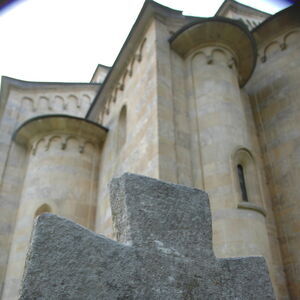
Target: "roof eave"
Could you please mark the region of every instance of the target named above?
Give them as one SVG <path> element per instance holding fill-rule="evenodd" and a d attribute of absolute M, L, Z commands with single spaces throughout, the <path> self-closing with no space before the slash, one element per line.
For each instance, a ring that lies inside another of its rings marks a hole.
<path fill-rule="evenodd" d="M 151 0 L 145 0 L 144 4 L 136 20 L 127 37 L 125 42 L 122 47 L 114 63 L 108 73 L 102 85 L 94 99 L 86 115 L 86 119 L 95 119 L 97 114 L 101 108 L 101 104 L 105 102 L 104 101 L 105 93 L 109 91 L 114 83 L 118 78 L 119 74 L 119 70 L 123 70 L 127 55 L 129 57 L 135 49 L 136 45 L 145 29 L 155 15 L 160 12 L 164 12 L 166 14 L 178 15 L 182 16 L 182 11 L 172 9 L 155 2 Z"/>

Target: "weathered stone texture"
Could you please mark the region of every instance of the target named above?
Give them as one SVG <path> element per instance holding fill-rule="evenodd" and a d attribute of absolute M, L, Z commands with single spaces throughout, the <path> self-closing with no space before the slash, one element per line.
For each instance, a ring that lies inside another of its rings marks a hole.
<path fill-rule="evenodd" d="M 299 99 L 300 89 L 299 85 L 300 67 L 299 55 L 300 51 L 300 21 L 299 17 L 300 9 L 295 6 L 294 10 L 295 16 L 291 14 L 269 23 L 269 28 L 277 28 L 278 30 L 266 33 L 262 30 L 255 33 L 256 38 L 260 41 L 258 50 L 260 55 L 256 69 L 251 79 L 247 85 L 247 90 L 251 97 L 254 115 L 258 130 L 258 135 L 262 146 L 265 169 L 272 201 L 272 207 L 277 226 L 279 242 L 283 259 L 278 256 L 274 263 L 274 267 L 278 269 L 279 264 L 283 263 L 284 274 L 282 268 L 277 270 L 279 287 L 284 289 L 284 276 L 286 276 L 290 297 L 297 300 L 300 296 L 300 257 L 299 253 L 300 243 L 300 224 L 299 220 L 300 210 L 299 201 L 300 159 L 299 155 L 300 143 L 300 106 Z M 271 244 L 272 252 L 276 248 L 272 239 Z"/>
<path fill-rule="evenodd" d="M 113 179 L 111 186 L 111 200 L 113 219 L 118 240 L 123 243 L 131 245 L 135 247 L 143 247 L 149 249 L 158 249 L 168 251 L 181 257 L 210 257 L 213 255 L 211 245 L 212 234 L 211 227 L 211 217 L 207 194 L 199 190 L 177 185 L 168 184 L 164 182 L 147 178 L 146 177 L 127 174 L 118 179 Z"/>
<path fill-rule="evenodd" d="M 96 223 L 95 227 L 97 232 L 101 232 L 107 236 L 113 237 L 109 196 L 108 184 L 114 176 L 119 176 L 125 172 L 131 172 L 153 177 L 159 178 L 159 140 L 157 118 L 157 92 L 156 61 L 157 57 L 156 44 L 156 33 L 155 22 L 151 22 L 144 30 L 137 44 L 131 46 L 135 49 L 134 53 L 141 55 L 140 59 L 132 58 L 125 62 L 125 67 L 123 71 L 118 74 L 123 83 L 122 89 L 117 89 L 115 101 L 110 101 L 107 109 L 103 116 L 102 124 L 110 129 L 101 154 L 101 162 L 99 174 L 98 204 L 97 211 Z M 125 143 L 121 147 L 117 147 L 118 143 L 118 135 L 124 125 L 120 124 L 119 119 L 120 113 L 123 107 L 127 108 L 126 118 L 125 122 L 127 134 Z M 143 47 L 139 52 L 139 49 L 143 41 Z"/>
<path fill-rule="evenodd" d="M 59 214 L 89 228 L 93 229 L 95 221 L 95 189 L 97 177 L 97 170 L 99 151 L 107 131 L 97 124 L 82 119 L 63 116 L 49 116 L 30 121 L 21 128 L 15 136 L 15 140 L 19 145 L 23 145 L 28 151 L 27 171 L 23 182 L 18 214 L 8 260 L 6 274 L 6 279 L 3 291 L 3 299 L 16 299 L 17 293 L 22 275 L 34 217 L 39 214 L 40 210 Z"/>
<path fill-rule="evenodd" d="M 108 183 L 125 172 L 131 172 L 205 190 L 209 194 L 213 228 L 213 251 L 218 258 L 262 255 L 266 260 L 276 297 L 281 300 L 300 297 L 300 262 L 299 258 L 300 236 L 299 208 L 300 140 L 299 72 L 300 32 L 299 6 L 294 5 L 270 18 L 250 32 L 241 22 L 220 18 L 207 19 L 185 16 L 180 12 L 147 0 L 113 68 L 98 66 L 91 82 L 103 82 L 98 93 L 99 84 L 34 83 L 5 78 L 1 84 L 0 119 L 0 233 L 0 284 L 5 286 L 4 299 L 15 300 L 34 218 L 41 210 L 56 213 L 110 238 L 114 238 Z M 117 213 L 114 217 L 119 240 L 135 249 L 148 246 L 150 252 L 157 251 L 177 252 L 186 257 L 197 257 L 201 251 L 194 245 L 200 243 L 198 234 L 185 234 L 193 227 L 187 215 L 192 214 L 197 219 L 196 212 L 180 202 L 180 216 L 174 208 L 167 211 L 176 219 L 183 217 L 187 220 L 172 225 L 176 231 L 158 219 L 164 216 L 164 203 L 158 202 L 162 214 L 151 215 L 146 202 L 137 195 L 141 199 L 140 208 L 124 197 L 115 209 L 125 212 L 129 207 L 133 214 L 121 220 Z M 102 144 L 94 148 L 86 139 L 96 131 L 79 129 L 81 121 L 76 121 L 73 129 L 48 130 L 48 126 L 40 127 L 40 131 L 26 146 L 13 143 L 12 135 L 22 122 L 34 117 L 37 125 L 40 117 L 46 114 L 65 114 L 82 118 L 88 112 L 86 118 L 109 128 Z M 242 20 L 251 28 L 269 15 L 230 0 L 224 2 L 217 15 Z M 243 200 L 237 169 L 238 164 L 243 166 L 248 201 Z M 198 205 L 190 199 L 190 206 Z M 183 188 L 179 194 L 185 198 Z M 162 196 L 157 192 L 157 202 Z M 141 187 L 134 187 L 139 194 Z M 176 232 L 181 233 L 177 240 Z"/>
<path fill-rule="evenodd" d="M 63 114 L 77 116 L 84 116 L 95 94 L 99 87 L 97 84 L 78 84 L 40 83 L 26 82 L 6 77 L 3 77 L 1 82 L 0 121 L 0 224 L 0 295 L 8 263 L 10 249 L 15 227 L 20 201 L 27 164 L 26 148 L 15 144 L 12 139 L 15 130 L 24 122 L 37 116 L 62 113 Z M 24 253 L 27 246 L 25 242 L 24 248 L 18 249 Z M 28 230 L 31 230 L 33 215 L 29 222 L 30 224 Z"/>
<path fill-rule="evenodd" d="M 255 257 L 228 259 L 215 259 L 211 246 L 211 220 L 207 195 L 202 191 L 131 174 L 126 174 L 112 182 L 112 208 L 116 223 L 116 228 L 122 241 L 128 245 L 116 242 L 95 234 L 72 222 L 54 215 L 44 214 L 38 218 L 32 237 L 32 242 L 28 257 L 20 299 L 173 299 L 274 299 L 272 288 L 265 262 L 262 257 Z"/>

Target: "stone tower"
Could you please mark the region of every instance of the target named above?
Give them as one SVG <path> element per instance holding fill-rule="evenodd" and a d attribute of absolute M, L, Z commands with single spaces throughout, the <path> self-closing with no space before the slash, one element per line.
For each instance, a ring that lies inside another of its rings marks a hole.
<path fill-rule="evenodd" d="M 51 212 L 71 219 L 97 232 L 113 237 L 108 185 L 112 178 L 127 172 L 137 173 L 171 182 L 204 189 L 210 196 L 213 226 L 213 245 L 216 256 L 223 257 L 262 255 L 266 258 L 275 293 L 279 299 L 297 299 L 300 295 L 300 259 L 298 252 L 300 245 L 300 208 L 297 183 L 300 178 L 299 97 L 300 89 L 296 79 L 300 77 L 300 30 L 299 7 L 294 5 L 272 16 L 232 1 L 225 1 L 213 18 L 203 18 L 184 16 L 181 11 L 170 9 L 152 1 L 146 1 L 117 59 L 111 68 L 99 64 L 90 83 L 80 84 L 26 82 L 8 78 L 2 78 L 0 110 L 0 167 L 1 181 L 0 200 L 1 244 L 0 279 L 3 283 L 2 299 L 16 299 L 34 217 L 44 212 Z"/>

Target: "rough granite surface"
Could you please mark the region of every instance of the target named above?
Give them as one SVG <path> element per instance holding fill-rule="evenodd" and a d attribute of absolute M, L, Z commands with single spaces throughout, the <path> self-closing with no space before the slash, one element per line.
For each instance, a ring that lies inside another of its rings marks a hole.
<path fill-rule="evenodd" d="M 208 197 L 203 191 L 132 174 L 126 174 L 112 181 L 111 190 L 112 213 L 119 243 L 98 235 L 66 219 L 50 214 L 41 215 L 37 220 L 33 231 L 30 249 L 27 258 L 20 297 L 21 300 L 44 299 L 50 300 L 69 299 L 171 299 L 275 299 L 264 257 L 250 257 L 227 259 L 218 259 L 213 255 L 211 220 Z"/>

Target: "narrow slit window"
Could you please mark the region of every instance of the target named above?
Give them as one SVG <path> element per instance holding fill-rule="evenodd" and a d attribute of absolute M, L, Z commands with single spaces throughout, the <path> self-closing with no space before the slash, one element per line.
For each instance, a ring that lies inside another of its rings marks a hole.
<path fill-rule="evenodd" d="M 119 152 L 121 148 L 122 148 L 126 141 L 127 129 L 127 110 L 125 105 L 124 105 L 121 110 L 119 117 L 118 130 L 118 142 L 117 147 Z"/>
<path fill-rule="evenodd" d="M 245 179 L 243 167 L 242 165 L 238 164 L 237 167 L 239 181 L 240 187 L 242 198 L 243 201 L 248 201 L 248 197 L 246 188 L 246 184 Z"/>

